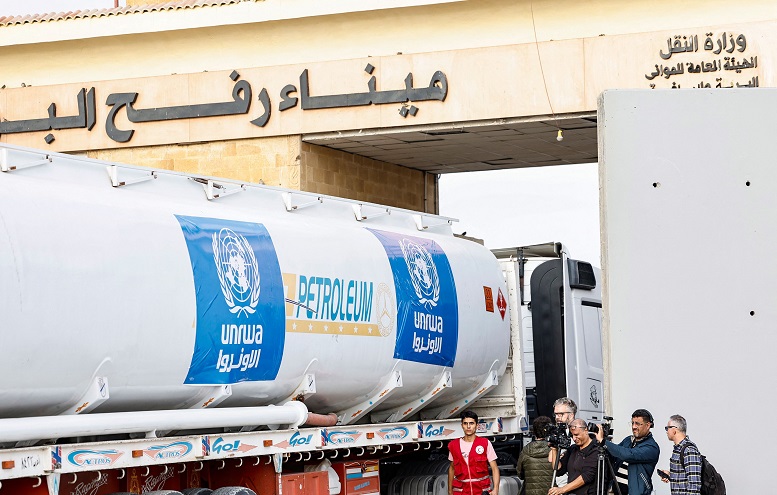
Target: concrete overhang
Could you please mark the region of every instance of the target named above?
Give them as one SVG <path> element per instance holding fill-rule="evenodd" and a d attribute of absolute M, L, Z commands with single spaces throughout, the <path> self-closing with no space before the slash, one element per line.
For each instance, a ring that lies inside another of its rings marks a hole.
<path fill-rule="evenodd" d="M 302 136 L 304 142 L 327 147 L 414 169 L 436 174 L 598 162 L 596 112 L 551 117 L 519 118 L 464 122 L 385 129 L 368 129 L 349 131 L 309 134 Z M 563 141 L 557 141 L 559 128 L 563 133 Z"/>

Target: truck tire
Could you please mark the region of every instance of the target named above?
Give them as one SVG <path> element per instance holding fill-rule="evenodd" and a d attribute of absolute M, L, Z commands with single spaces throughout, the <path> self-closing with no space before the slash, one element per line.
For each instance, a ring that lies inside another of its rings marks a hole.
<path fill-rule="evenodd" d="M 155 491 L 147 492 L 143 495 L 182 495 L 181 492 L 174 490 L 159 490 Z"/>
<path fill-rule="evenodd" d="M 212 495 L 213 491 L 211 489 L 207 488 L 187 488 L 187 489 L 180 490 L 183 495 Z"/>
<path fill-rule="evenodd" d="M 214 490 L 211 495 L 257 495 L 254 491 L 248 488 L 242 487 L 225 487 Z"/>

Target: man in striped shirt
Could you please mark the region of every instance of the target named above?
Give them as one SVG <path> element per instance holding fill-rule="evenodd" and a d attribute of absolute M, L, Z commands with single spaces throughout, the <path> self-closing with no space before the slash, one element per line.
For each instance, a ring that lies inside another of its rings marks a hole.
<path fill-rule="evenodd" d="M 701 455 L 697 447 L 687 435 L 687 422 L 681 415 L 672 415 L 665 429 L 668 439 L 674 443 L 673 451 L 670 461 L 669 479 L 662 477 L 662 481 L 670 483 L 671 495 L 696 495 L 701 493 L 701 470 L 702 464 Z"/>

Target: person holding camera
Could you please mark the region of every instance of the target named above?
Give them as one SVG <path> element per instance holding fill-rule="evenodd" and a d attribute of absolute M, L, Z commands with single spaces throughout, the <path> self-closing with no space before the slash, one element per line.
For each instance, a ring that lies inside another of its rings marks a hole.
<path fill-rule="evenodd" d="M 547 416 L 540 416 L 533 421 L 532 428 L 534 439 L 523 448 L 519 455 L 516 467 L 519 477 L 524 481 L 520 495 L 545 495 L 552 482 L 553 467 L 547 460 L 550 450 L 546 437 L 552 422 Z"/>
<path fill-rule="evenodd" d="M 499 495 L 500 474 L 496 462 L 497 456 L 491 442 L 487 439 L 476 435 L 478 420 L 478 415 L 469 409 L 461 413 L 461 424 L 464 434 L 463 438 L 450 441 L 448 445 L 450 465 L 448 471 L 448 495 Z M 493 489 L 491 489 L 491 481 L 489 475 L 489 466 L 493 477 Z"/>
<path fill-rule="evenodd" d="M 625 438 L 618 444 L 605 439 L 605 433 L 602 425 L 598 425 L 597 440 L 605 445 L 610 454 L 616 461 L 615 471 L 616 481 L 622 495 L 649 495 L 653 490 L 651 479 L 660 454 L 660 450 L 650 431 L 654 424 L 652 414 L 645 409 L 637 409 L 632 415 L 631 427 L 632 435 Z"/>
<path fill-rule="evenodd" d="M 596 495 L 596 487 L 598 452 L 598 442 L 589 435 L 586 422 L 581 419 L 574 419 L 569 426 L 574 444 L 561 455 L 558 472 L 562 474 L 567 473 L 569 481 L 566 485 L 559 487 L 552 487 L 547 491 L 548 495 L 570 494 L 575 495 Z M 550 460 L 554 466 L 558 451 L 558 447 L 551 447 Z"/>
<path fill-rule="evenodd" d="M 563 397 L 556 400 L 553 405 L 555 422 L 556 426 L 565 425 L 568 427 L 571 422 L 575 420 L 577 409 L 576 403 L 570 397 Z M 567 482 L 567 476 L 557 476 L 555 481 L 558 486 L 564 486 Z M 553 463 L 550 452 L 548 455 L 548 460 L 552 465 Z"/>
<path fill-rule="evenodd" d="M 553 405 L 555 421 L 557 423 L 564 423 L 568 425 L 576 418 L 577 406 L 575 402 L 570 398 L 567 397 L 563 397 L 556 400 Z"/>

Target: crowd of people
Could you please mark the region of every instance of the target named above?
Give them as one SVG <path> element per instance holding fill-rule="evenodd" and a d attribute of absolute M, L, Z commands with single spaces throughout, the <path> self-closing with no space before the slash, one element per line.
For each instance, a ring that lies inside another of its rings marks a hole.
<path fill-rule="evenodd" d="M 654 426 L 654 418 L 647 409 L 636 409 L 631 416 L 631 434 L 618 443 L 609 440 L 601 424 L 591 428 L 583 419 L 576 418 L 577 406 L 573 400 L 565 397 L 554 402 L 554 419 L 542 415 L 532 422 L 533 440 L 523 447 L 519 455 L 516 467 L 519 477 L 524 481 L 520 495 L 600 495 L 610 490 L 621 495 L 649 495 L 654 492 L 653 476 L 656 472 L 662 481 L 669 484 L 672 495 L 700 494 L 702 458 L 698 448 L 688 437 L 686 419 L 679 415 L 671 415 L 665 427 L 666 434 L 673 447 L 669 470 L 656 469 L 661 449 L 650 431 Z M 491 443 L 486 439 L 476 435 L 478 417 L 471 410 L 461 414 L 464 437 L 449 443 L 448 495 L 498 495 L 500 477 L 496 462 L 497 456 Z M 565 427 L 571 440 L 568 448 L 548 439 L 555 425 Z M 493 478 L 493 484 L 489 475 L 489 467 Z"/>

